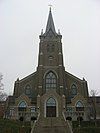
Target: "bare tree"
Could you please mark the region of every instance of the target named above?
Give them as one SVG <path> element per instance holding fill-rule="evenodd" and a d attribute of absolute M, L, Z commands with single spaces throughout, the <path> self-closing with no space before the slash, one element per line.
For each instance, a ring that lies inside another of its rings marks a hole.
<path fill-rule="evenodd" d="M 3 87 L 4 85 L 2 82 L 3 76 L 0 72 L 0 91 L 4 89 Z"/>
<path fill-rule="evenodd" d="M 5 101 L 7 97 L 7 93 L 5 92 L 0 92 L 0 101 Z"/>
<path fill-rule="evenodd" d="M 92 90 L 91 89 L 90 94 L 93 98 L 94 95 L 94 97 L 98 94 L 97 90 Z"/>
<path fill-rule="evenodd" d="M 5 101 L 7 97 L 7 93 L 5 92 L 4 91 L 4 84 L 2 82 L 3 76 L 0 72 L 0 101 Z"/>
<path fill-rule="evenodd" d="M 92 106 L 93 110 L 93 114 L 95 125 L 96 127 L 97 125 L 96 118 L 97 114 L 97 110 L 95 109 L 97 109 L 96 100 L 96 95 L 99 93 L 95 90 L 91 90 L 90 92 L 91 96 Z"/>

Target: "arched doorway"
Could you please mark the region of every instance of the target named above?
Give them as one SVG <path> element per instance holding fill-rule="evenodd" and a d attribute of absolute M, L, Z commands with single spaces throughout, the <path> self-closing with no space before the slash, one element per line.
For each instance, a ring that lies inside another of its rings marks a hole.
<path fill-rule="evenodd" d="M 56 102 L 54 98 L 51 97 L 47 100 L 46 105 L 46 117 L 56 117 Z"/>

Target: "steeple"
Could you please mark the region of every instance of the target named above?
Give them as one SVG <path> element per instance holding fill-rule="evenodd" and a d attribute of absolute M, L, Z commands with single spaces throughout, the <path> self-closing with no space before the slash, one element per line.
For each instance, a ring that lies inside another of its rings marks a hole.
<path fill-rule="evenodd" d="M 55 33 L 56 33 L 54 23 L 51 10 L 51 6 L 50 9 L 48 19 L 46 29 L 45 33 L 47 33 L 50 29 Z"/>

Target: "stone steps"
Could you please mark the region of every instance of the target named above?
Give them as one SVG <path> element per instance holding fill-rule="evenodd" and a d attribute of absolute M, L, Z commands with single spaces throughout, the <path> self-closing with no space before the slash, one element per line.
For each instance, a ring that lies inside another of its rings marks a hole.
<path fill-rule="evenodd" d="M 41 120 L 41 118 L 38 122 L 40 126 L 44 126 L 44 125 L 48 127 L 48 126 L 52 127 L 50 126 L 65 126 L 66 124 L 66 123 L 63 119 L 59 118 L 52 117 L 48 118 L 45 118 Z"/>
<path fill-rule="evenodd" d="M 60 117 L 56 118 L 58 117 L 48 117 L 50 118 L 46 118 L 40 119 L 37 121 L 33 131 L 33 133 L 72 133 L 70 130 L 69 126 L 68 125 L 67 121 L 64 121 L 64 119 Z"/>
<path fill-rule="evenodd" d="M 60 127 L 40 127 L 35 129 L 33 133 L 70 133 L 70 131 L 64 126 Z"/>

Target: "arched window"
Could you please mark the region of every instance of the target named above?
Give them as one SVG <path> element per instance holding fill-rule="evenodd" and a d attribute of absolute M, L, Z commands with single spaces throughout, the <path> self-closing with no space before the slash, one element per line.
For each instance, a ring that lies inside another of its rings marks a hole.
<path fill-rule="evenodd" d="M 48 99 L 46 103 L 46 106 L 56 106 L 56 102 L 54 98 L 53 99 L 52 97 Z"/>
<path fill-rule="evenodd" d="M 73 98 L 76 94 L 77 96 L 77 88 L 75 84 L 74 83 L 71 87 L 71 94 Z"/>
<path fill-rule="evenodd" d="M 26 95 L 30 95 L 31 93 L 31 88 L 29 84 L 25 86 L 25 93 Z"/>
<path fill-rule="evenodd" d="M 27 103 L 23 101 L 21 102 L 20 103 L 18 107 L 18 110 L 21 111 L 26 111 L 27 104 L 25 104 Z"/>
<path fill-rule="evenodd" d="M 79 100 L 76 104 L 76 107 L 83 107 L 83 103 L 80 101 Z"/>
<path fill-rule="evenodd" d="M 56 75 L 52 72 L 50 71 L 46 76 L 45 80 L 46 90 L 47 92 L 47 90 L 56 89 L 57 85 L 57 80 Z"/>
<path fill-rule="evenodd" d="M 27 107 L 27 105 L 23 100 L 21 103 L 20 101 L 19 107 Z"/>
<path fill-rule="evenodd" d="M 82 102 L 80 101 L 79 100 L 76 104 L 76 111 L 84 111 L 84 106 Z"/>

